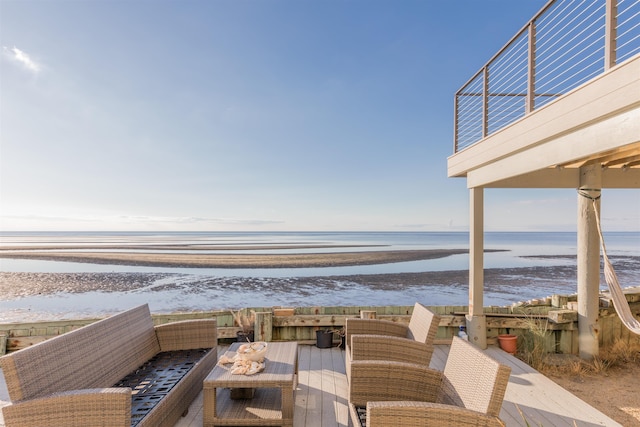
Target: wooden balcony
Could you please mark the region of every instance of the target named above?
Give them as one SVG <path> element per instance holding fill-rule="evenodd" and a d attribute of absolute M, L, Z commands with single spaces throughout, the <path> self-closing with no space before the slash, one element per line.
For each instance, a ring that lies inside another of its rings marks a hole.
<path fill-rule="evenodd" d="M 640 188 L 640 55 L 637 55 L 558 99 L 451 156 L 448 161 L 449 177 L 466 177 L 468 187 L 501 188 L 562 188 L 575 189 L 580 187 L 580 168 L 594 163 L 601 166 L 602 188 Z"/>

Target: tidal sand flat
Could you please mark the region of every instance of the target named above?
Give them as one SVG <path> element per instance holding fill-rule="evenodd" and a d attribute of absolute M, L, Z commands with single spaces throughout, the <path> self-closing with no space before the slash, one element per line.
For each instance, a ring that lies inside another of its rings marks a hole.
<path fill-rule="evenodd" d="M 0 251 L 0 257 L 4 258 L 70 262 L 137 266 L 209 268 L 300 268 L 368 265 L 414 261 L 441 258 L 457 254 L 468 253 L 465 249 L 398 250 L 365 251 L 357 252 L 303 253 L 273 254 L 229 254 L 192 252 L 186 253 L 132 252 L 128 251 L 106 252 L 102 248 L 100 252 L 67 251 L 63 247 L 44 251 L 33 250 L 23 251 L 14 251 L 8 250 Z M 249 246 L 246 250 L 257 249 Z M 121 250 L 131 250 L 121 246 Z"/>
<path fill-rule="evenodd" d="M 290 277 L 246 277 L 175 273 L 138 273 L 120 272 L 98 273 L 54 273 L 0 272 L 0 319 L 1 323 L 93 317 L 108 315 L 139 304 L 148 303 L 153 312 L 162 313 L 200 311 L 247 307 L 300 306 L 364 306 L 409 305 L 419 301 L 427 305 L 442 305 L 459 306 L 468 304 L 468 270 L 432 271 L 413 273 L 368 274 L 296 277 L 293 268 Z M 513 302 L 541 298 L 555 294 L 573 294 L 577 290 L 575 265 L 541 267 L 499 268 L 485 270 L 484 305 L 509 305 Z M 622 283 L 638 283 L 640 256 L 618 260 L 617 272 Z"/>
<path fill-rule="evenodd" d="M 0 322 L 62 319 L 108 315 L 138 304 L 148 303 L 154 313 L 281 306 L 410 305 L 418 301 L 428 305 L 468 305 L 468 233 L 338 233 L 294 232 L 288 233 L 98 233 L 0 234 Z M 541 298 L 557 293 L 571 294 L 576 292 L 575 233 L 486 233 L 484 305 L 509 305 L 513 302 Z M 640 234 L 616 234 L 607 246 L 623 287 L 637 285 L 640 278 Z"/>

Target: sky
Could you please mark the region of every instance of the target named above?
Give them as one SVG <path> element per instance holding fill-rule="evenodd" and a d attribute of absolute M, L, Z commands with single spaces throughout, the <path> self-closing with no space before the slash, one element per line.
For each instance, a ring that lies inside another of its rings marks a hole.
<path fill-rule="evenodd" d="M 544 6 L 547 0 L 181 0 L 21 0 L 0 2 L 0 231 L 82 230 L 100 231 L 459 231 L 469 227 L 469 192 L 464 178 L 447 178 L 447 157 L 453 153 L 453 94 Z M 489 190 L 485 190 L 485 228 L 489 231 L 575 231 L 578 199 L 575 190 Z M 611 231 L 640 230 L 640 193 L 636 190 L 603 190 L 603 229 Z"/>

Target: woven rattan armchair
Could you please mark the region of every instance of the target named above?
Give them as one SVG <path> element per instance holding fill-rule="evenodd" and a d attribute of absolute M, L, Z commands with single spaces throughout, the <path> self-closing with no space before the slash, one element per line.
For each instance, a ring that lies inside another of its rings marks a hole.
<path fill-rule="evenodd" d="M 421 304 L 416 302 L 408 325 L 387 320 L 347 318 L 345 322 L 345 342 L 346 346 L 345 359 L 347 378 L 350 382 L 351 374 L 351 362 L 358 360 L 376 360 L 406 362 L 420 364 L 428 367 L 433 353 L 433 344 L 439 325 L 440 317 Z"/>
<path fill-rule="evenodd" d="M 467 341 L 454 337 L 444 371 L 439 371 L 423 366 L 401 362 L 363 361 L 352 361 L 352 379 L 349 385 L 349 405 L 351 417 L 354 426 L 378 427 L 417 426 L 504 426 L 499 416 L 511 369 L 501 364 Z"/>

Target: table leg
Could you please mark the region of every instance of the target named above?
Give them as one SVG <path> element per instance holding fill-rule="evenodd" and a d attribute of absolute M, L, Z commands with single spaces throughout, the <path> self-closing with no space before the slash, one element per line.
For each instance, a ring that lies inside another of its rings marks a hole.
<path fill-rule="evenodd" d="M 217 389 L 215 388 L 204 389 L 203 416 L 203 426 L 213 426 L 214 421 L 217 416 L 216 403 Z"/>
<path fill-rule="evenodd" d="M 286 386 L 281 388 L 282 398 L 281 396 L 282 406 L 282 415 L 283 427 L 293 427 L 294 399 L 294 391 L 292 386 Z"/>

